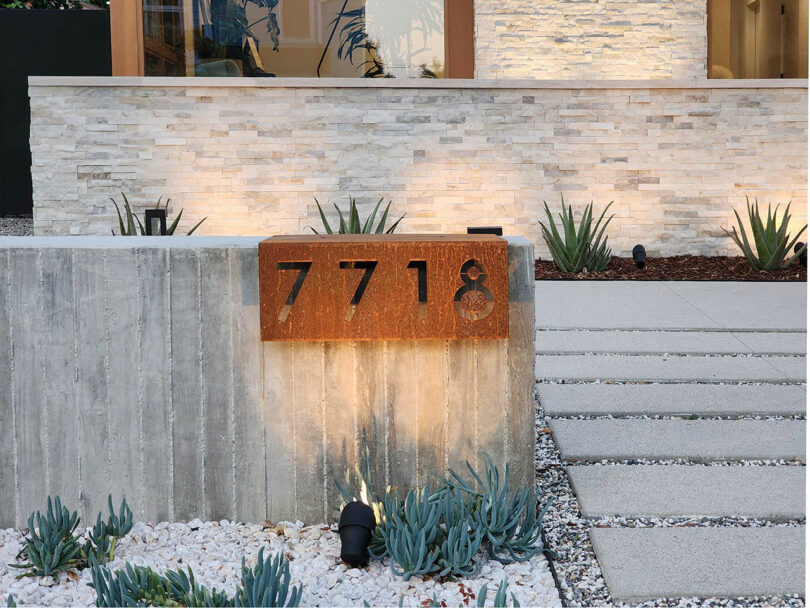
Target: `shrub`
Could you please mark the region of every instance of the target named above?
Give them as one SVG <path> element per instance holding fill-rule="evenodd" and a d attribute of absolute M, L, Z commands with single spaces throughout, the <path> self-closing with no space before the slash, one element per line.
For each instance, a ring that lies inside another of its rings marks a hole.
<path fill-rule="evenodd" d="M 404 214 L 386 230 L 385 226 L 390 208 L 391 200 L 385 207 L 379 222 L 376 226 L 374 224 L 378 210 L 384 199 L 380 199 L 371 214 L 365 222 L 361 222 L 355 199 L 350 196 L 350 202 L 347 220 L 338 206 L 333 203 L 339 217 L 339 234 L 383 234 L 392 234 L 405 216 Z M 335 234 L 329 223 L 319 202 L 315 199 L 324 229 L 327 234 Z M 314 228 L 310 227 L 314 234 L 319 234 Z"/>
<path fill-rule="evenodd" d="M 355 468 L 353 481 L 351 471 L 347 471 L 345 485 L 335 482 L 347 502 L 358 499 L 367 501 L 374 511 L 377 522 L 369 548 L 370 556 L 376 559 L 391 557 L 391 571 L 406 580 L 415 575 L 474 576 L 480 565 L 476 559 L 479 549 L 485 548 L 489 557 L 505 564 L 517 561 L 525 561 L 545 550 L 541 541 L 541 522 L 548 505 L 538 513 L 538 495 L 532 488 L 525 486 L 514 491 L 510 488 L 508 464 L 502 477 L 487 454 L 483 455 L 484 469 L 480 474 L 468 463 L 466 464 L 477 486 L 470 485 L 454 471 L 449 470 L 449 479 L 443 480 L 440 488 L 432 493 L 428 485 L 420 491 L 409 490 L 404 501 L 388 487 L 381 499 L 372 492 L 369 456 L 367 450 L 362 463 Z"/>
<path fill-rule="evenodd" d="M 768 271 L 788 267 L 802 255 L 807 249 L 806 245 L 800 248 L 791 256 L 787 257 L 803 232 L 807 229 L 807 224 L 791 239 L 787 231 L 790 219 L 789 211 L 790 202 L 786 207 L 782 218 L 777 227 L 777 216 L 779 205 L 772 211 L 769 203 L 766 221 L 762 221 L 756 198 L 754 204 L 750 204 L 746 196 L 746 205 L 752 236 L 754 240 L 754 249 L 750 244 L 742 221 L 736 210 L 734 211 L 740 230 L 738 235 L 736 228 L 732 227 L 730 232 L 723 227 L 724 232 L 739 246 L 752 269 Z"/>
<path fill-rule="evenodd" d="M 561 236 L 547 202 L 543 202 L 549 226 L 539 222 L 544 239 L 557 266 L 562 272 L 579 273 L 583 271 L 600 272 L 608 265 L 612 251 L 607 248 L 607 238 L 604 234 L 607 226 L 614 216 L 612 215 L 603 222 L 607 211 L 614 202 L 609 203 L 594 225 L 593 220 L 593 201 L 587 206 L 578 226 L 576 226 L 571 205 L 566 206 L 561 196 L 562 211 L 559 215 L 562 231 Z"/>
<path fill-rule="evenodd" d="M 302 586 L 290 586 L 289 562 L 282 554 L 264 559 L 263 548 L 259 550 L 257 565 L 252 569 L 247 567 L 243 557 L 241 583 L 233 599 L 217 589 L 210 590 L 196 582 L 191 567 L 186 570 L 168 571 L 163 575 L 156 573 L 150 567 L 136 566 L 127 563 L 123 570 L 112 571 L 107 567 L 95 566 L 92 571 L 92 580 L 89 584 L 97 593 L 96 606 L 103 607 L 132 606 L 242 606 L 294 607 L 299 605 L 302 594 Z"/>
<path fill-rule="evenodd" d="M 114 205 L 118 216 L 120 236 L 142 236 L 146 235 L 146 230 L 139 217 L 133 212 L 126 196 L 122 191 L 124 211 L 124 216 L 121 215 L 121 211 L 114 199 L 110 198 Z M 181 209 L 174 221 L 167 228 L 167 236 L 173 236 L 183 213 L 183 209 Z M 193 226 L 186 235 L 190 237 L 196 230 L 207 218 L 207 216 Z M 167 199 L 162 209 L 167 211 L 171 199 Z M 161 209 L 162 195 L 155 206 L 155 209 Z M 113 229 L 111 234 L 116 235 Z"/>

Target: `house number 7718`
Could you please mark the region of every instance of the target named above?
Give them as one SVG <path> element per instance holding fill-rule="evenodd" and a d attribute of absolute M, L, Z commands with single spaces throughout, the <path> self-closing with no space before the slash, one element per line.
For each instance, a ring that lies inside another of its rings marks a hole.
<path fill-rule="evenodd" d="M 464 261 L 459 271 L 459 277 L 463 284 L 455 293 L 453 300 L 454 309 L 459 316 L 467 320 L 476 321 L 487 317 L 494 308 L 493 294 L 485 284 L 487 273 L 483 264 L 475 258 Z M 339 261 L 339 270 L 364 270 L 363 274 L 345 311 L 344 317 L 345 321 L 352 321 L 378 265 L 376 260 Z M 294 271 L 298 273 L 284 304 L 279 311 L 278 321 L 282 323 L 287 322 L 291 311 L 312 267 L 312 261 L 284 261 L 276 263 L 275 268 L 279 271 Z M 410 260 L 405 268 L 416 271 L 417 285 L 416 294 L 416 311 L 419 319 L 427 319 L 428 293 L 428 265 L 426 260 Z"/>

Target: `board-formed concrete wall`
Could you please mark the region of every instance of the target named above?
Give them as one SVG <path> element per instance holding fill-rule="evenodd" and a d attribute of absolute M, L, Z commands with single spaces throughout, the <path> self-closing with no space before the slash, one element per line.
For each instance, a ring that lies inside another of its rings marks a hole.
<path fill-rule="evenodd" d="M 707 74 L 707 0 L 475 0 L 475 73 L 477 78 L 600 79 L 671 79 L 676 78 L 705 79 Z"/>
<path fill-rule="evenodd" d="M 548 254 L 538 224 L 545 199 L 557 210 L 561 194 L 580 210 L 593 199 L 599 211 L 611 200 L 616 216 L 607 232 L 614 251 L 626 254 L 640 241 L 651 254 L 736 254 L 735 246 L 720 228 L 733 222 L 733 208 L 743 211 L 747 194 L 764 202 L 792 202 L 797 225 L 806 217 L 807 145 L 807 81 L 605 82 L 538 82 L 421 81 L 418 90 L 406 81 L 245 79 L 73 79 L 31 78 L 33 180 L 35 234 L 108 234 L 118 223 L 110 198 L 122 191 L 142 209 L 162 195 L 171 197 L 175 214 L 182 207 L 187 226 L 207 216 L 199 232 L 212 235 L 300 234 L 320 225 L 315 199 L 322 201 L 333 219 L 332 200 L 346 207 L 350 196 L 358 197 L 365 213 L 381 197 L 391 198 L 393 214 L 407 213 L 401 229 L 410 232 L 464 232 L 467 225 L 503 224 L 505 233 L 527 237 L 544 257 Z"/>
<path fill-rule="evenodd" d="M 90 523 L 105 506 L 107 493 L 126 497 L 139 520 L 226 519 L 256 522 L 286 519 L 317 523 L 336 515 L 339 499 L 333 480 L 340 480 L 365 447 L 369 448 L 378 491 L 388 483 L 401 487 L 424 484 L 450 466 L 462 472 L 465 459 L 475 462 L 483 450 L 501 467 L 509 461 L 515 483 L 534 483 L 534 291 L 532 246 L 522 238 L 509 240 L 510 340 L 323 342 L 260 342 L 256 238 L 171 237 L 0 238 L 0 525 L 22 527 L 31 511 L 44 508 L 46 495 L 58 495 Z"/>

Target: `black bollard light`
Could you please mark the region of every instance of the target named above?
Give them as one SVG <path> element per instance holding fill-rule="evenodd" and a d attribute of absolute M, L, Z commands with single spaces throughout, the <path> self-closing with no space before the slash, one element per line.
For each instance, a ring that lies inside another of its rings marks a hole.
<path fill-rule="evenodd" d="M 159 235 L 163 236 L 167 235 L 167 226 L 166 209 L 149 209 L 145 211 L 145 223 L 144 221 L 146 235 Z"/>
<path fill-rule="evenodd" d="M 353 567 L 367 567 L 369 560 L 368 546 L 371 540 L 371 535 L 376 525 L 375 517 L 372 509 L 364 503 L 356 501 L 347 504 L 342 510 L 339 522 L 339 532 L 341 540 L 341 560 Z"/>
<path fill-rule="evenodd" d="M 643 245 L 637 244 L 632 251 L 632 256 L 637 268 L 640 269 L 644 269 L 646 265 L 646 251 Z"/>
<path fill-rule="evenodd" d="M 802 252 L 798 259 L 801 266 L 807 268 L 807 252 L 806 247 L 803 253 Z M 803 247 L 805 247 L 805 243 L 797 242 L 794 248 L 794 254 L 799 252 Z"/>

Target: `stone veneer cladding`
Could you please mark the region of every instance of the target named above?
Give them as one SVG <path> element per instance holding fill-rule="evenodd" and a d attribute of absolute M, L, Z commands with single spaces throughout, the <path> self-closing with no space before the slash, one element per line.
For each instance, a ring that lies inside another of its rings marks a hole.
<path fill-rule="evenodd" d="M 477 78 L 596 79 L 642 78 L 646 79 L 705 78 L 707 73 L 706 0 L 475 0 L 475 61 Z"/>
<path fill-rule="evenodd" d="M 311 81 L 215 85 L 216 80 L 118 80 L 122 86 L 85 86 L 87 78 L 69 86 L 47 86 L 56 79 L 39 78 L 31 86 L 35 234 L 107 234 L 118 222 L 109 197 L 123 191 L 142 207 L 169 195 L 174 213 L 183 208 L 185 225 L 207 216 L 200 233 L 240 235 L 298 233 L 320 224 L 314 199 L 347 205 L 349 196 L 358 196 L 365 213 L 379 197 L 392 198 L 394 213 L 407 213 L 402 232 L 459 232 L 469 225 L 503 224 L 505 233 L 526 236 L 546 255 L 538 224 L 544 198 L 556 209 L 561 195 L 580 209 L 593 199 L 598 210 L 615 199 L 609 235 L 613 251 L 626 253 L 639 241 L 653 254 L 722 254 L 736 251 L 721 229 L 733 220 L 732 207 L 743 210 L 746 194 L 765 202 L 792 202 L 796 222 L 805 222 L 807 166 L 807 81 L 766 85 L 742 80 L 739 86 L 670 84 L 675 88 L 639 88 L 620 83 L 535 84 L 457 83 L 453 87 L 436 82 L 418 89 L 399 84 L 316 85 Z"/>

